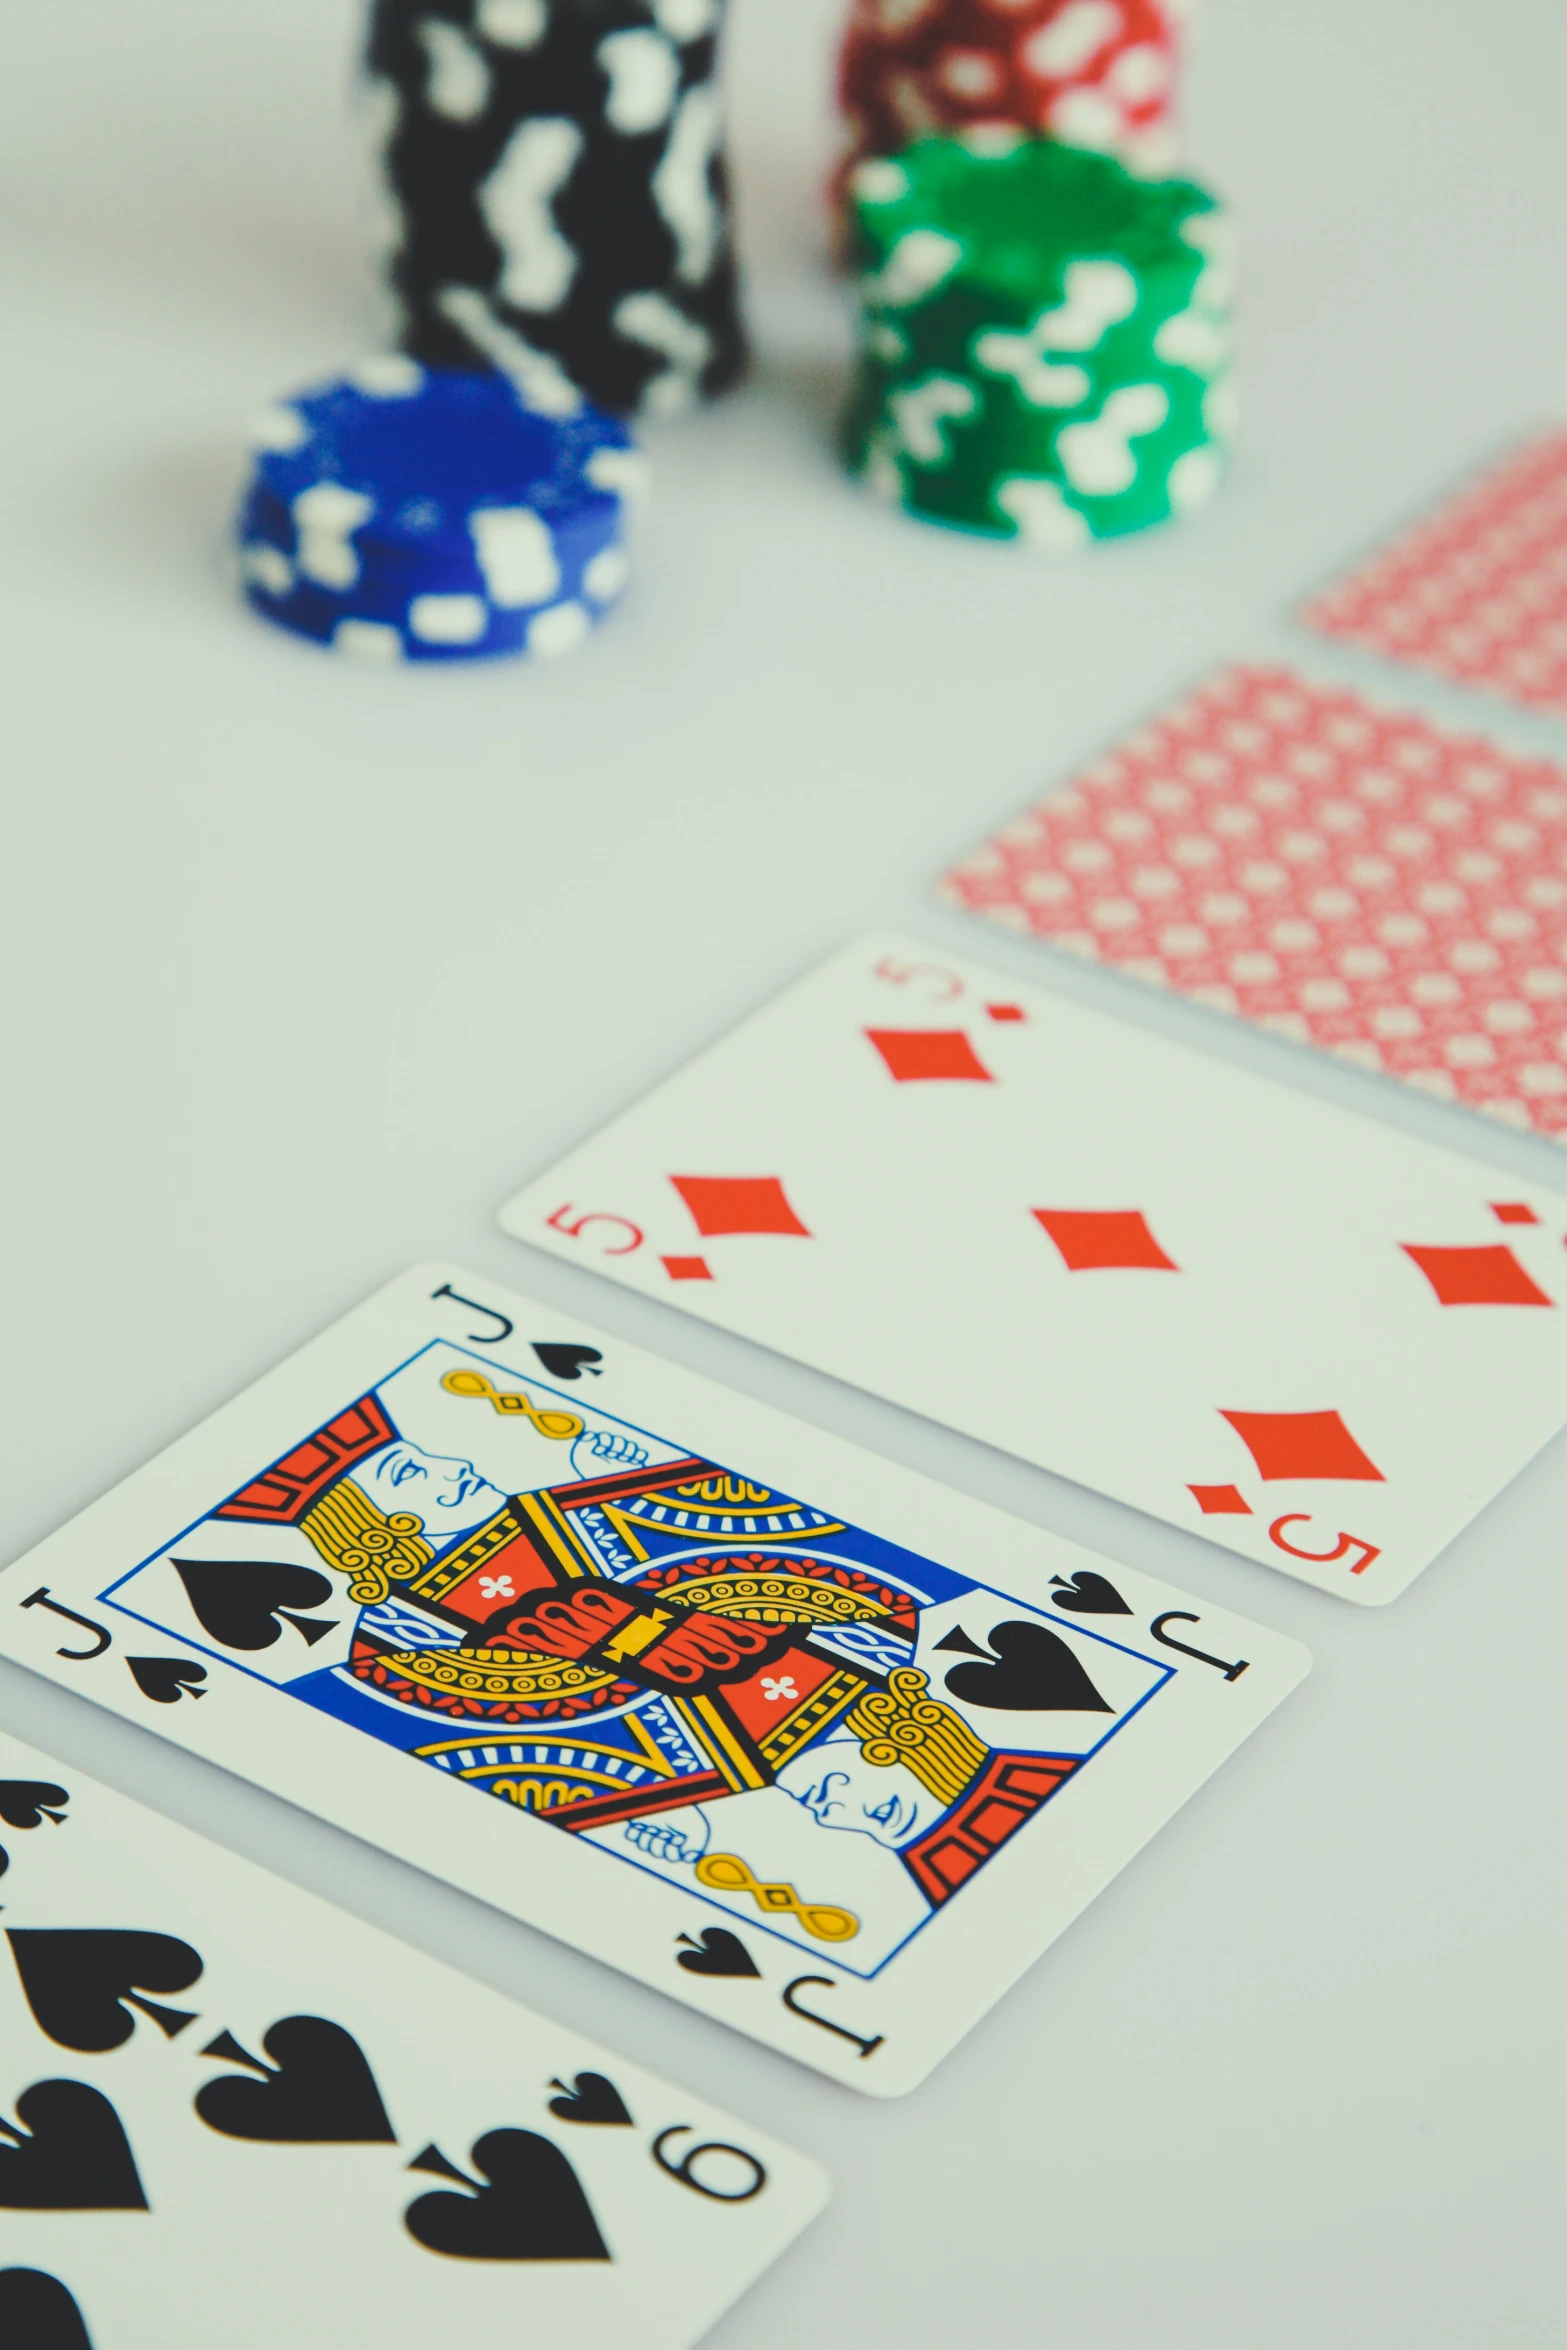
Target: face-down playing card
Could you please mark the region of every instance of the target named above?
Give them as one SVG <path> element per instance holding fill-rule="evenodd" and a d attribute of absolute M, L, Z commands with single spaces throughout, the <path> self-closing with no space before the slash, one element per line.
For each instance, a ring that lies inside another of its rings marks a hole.
<path fill-rule="evenodd" d="M 1198 688 L 977 849 L 943 879 L 943 894 L 966 911 L 1142 979 L 1517 1127 L 1567 1136 L 1567 772 L 1549 760 L 1517 756 L 1279 667 L 1232 667 Z"/>
<path fill-rule="evenodd" d="M 403 2346 L 445 2340 L 558 2341 L 600 2350 L 634 2339 L 672 2350 L 694 2343 L 821 2209 L 827 2184 L 817 2167 L 761 2134 L 3 1735 L 0 1742 L 0 2341 L 16 2350 L 271 2350 L 373 2339 Z"/>
<path fill-rule="evenodd" d="M 1441 507 L 1311 604 L 1302 618 L 1315 630 L 1525 705 L 1567 715 L 1567 433 L 1559 429 L 1532 438 L 1465 486 Z"/>
<path fill-rule="evenodd" d="M 1296 1645 L 879 1461 L 472 1277 L 430 1268 L 396 1283 L 0 1579 L 0 1647 L 20 1660 L 707 2013 L 873 2095 L 912 2088 L 1295 1685 L 1308 1663 Z"/>
<path fill-rule="evenodd" d="M 515 1235 L 1355 1602 L 1394 1599 L 1567 1420 L 1567 1198 L 1084 1007 L 906 939 L 870 938 L 832 959 L 511 1200 L 500 1220 Z"/>

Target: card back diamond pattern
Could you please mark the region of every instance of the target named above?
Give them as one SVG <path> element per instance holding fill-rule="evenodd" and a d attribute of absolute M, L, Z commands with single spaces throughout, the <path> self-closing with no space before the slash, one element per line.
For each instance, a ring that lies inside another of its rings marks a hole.
<path fill-rule="evenodd" d="M 1549 761 L 1514 758 L 1480 737 L 1458 736 L 1278 668 L 1242 667 L 1221 674 L 979 850 L 947 876 L 943 893 L 964 908 L 1487 1113 L 1515 1127 L 1567 1134 L 1567 774 Z"/>
<path fill-rule="evenodd" d="M 1525 704 L 1567 712 L 1567 430 L 1532 441 L 1481 477 L 1429 519 L 1315 602 L 1304 616 L 1309 627 Z"/>

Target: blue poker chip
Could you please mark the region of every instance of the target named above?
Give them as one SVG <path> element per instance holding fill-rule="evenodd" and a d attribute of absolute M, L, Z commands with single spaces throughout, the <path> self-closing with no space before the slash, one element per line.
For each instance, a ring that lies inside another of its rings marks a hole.
<path fill-rule="evenodd" d="M 254 429 L 254 467 L 236 527 L 241 578 L 251 607 L 277 624 L 349 655 L 377 661 L 445 661 L 524 653 L 546 658 L 575 648 L 623 588 L 629 571 L 628 516 L 645 486 L 645 464 L 626 425 L 580 400 L 534 407 L 506 375 L 427 368 L 399 355 L 384 355 L 268 410 Z"/>

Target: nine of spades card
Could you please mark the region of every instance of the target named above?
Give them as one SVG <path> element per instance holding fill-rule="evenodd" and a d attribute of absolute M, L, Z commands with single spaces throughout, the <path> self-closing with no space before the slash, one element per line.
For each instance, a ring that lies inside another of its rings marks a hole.
<path fill-rule="evenodd" d="M 634 2337 L 658 2350 L 686 2350 L 807 2225 L 826 2199 L 822 2173 L 773 2139 L 407 1949 L 6 1736 L 0 1735 L 0 1814 L 13 1847 L 0 1945 L 0 2338 L 9 2350 L 265 2350 L 284 2340 L 559 2339 L 600 2350 Z"/>

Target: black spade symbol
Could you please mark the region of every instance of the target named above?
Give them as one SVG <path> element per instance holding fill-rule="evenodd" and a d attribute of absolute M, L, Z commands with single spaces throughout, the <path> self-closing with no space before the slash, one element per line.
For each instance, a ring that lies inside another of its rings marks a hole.
<path fill-rule="evenodd" d="M 711 1977 L 759 1978 L 760 1972 L 743 1943 L 735 1934 L 722 1927 L 712 1926 L 704 1929 L 699 1942 L 686 1935 L 678 1938 L 688 1946 L 679 1953 L 678 1964 L 692 1974 Z"/>
<path fill-rule="evenodd" d="M 1101 1697 L 1073 1648 L 1050 1628 L 1022 1619 L 995 1626 L 989 1637 L 994 1659 L 961 1664 L 946 1675 L 945 1687 L 953 1695 L 978 1709 L 1018 1712 L 1114 1712 L 1114 1708 Z M 960 1646 L 958 1635 L 939 1645 Z M 972 1647 L 964 1635 L 960 1644 Z"/>
<path fill-rule="evenodd" d="M 1092 1570 L 1079 1570 L 1070 1579 L 1054 1578 L 1059 1588 L 1053 1592 L 1053 1605 L 1066 1612 L 1088 1615 L 1131 1615 L 1133 1611 L 1106 1577 Z"/>
<path fill-rule="evenodd" d="M 148 2208 L 133 2156 L 117 2112 L 108 2099 L 84 2083 L 60 2079 L 35 2083 L 16 2100 L 19 2128 L 0 2122 L 0 2208 L 41 2211 L 144 2210 Z"/>
<path fill-rule="evenodd" d="M 41 2271 L 13 2267 L 0 2272 L 0 2341 L 19 2350 L 92 2350 L 91 2341 L 73 2296 L 59 2280 Z"/>
<path fill-rule="evenodd" d="M 272 2025 L 261 2042 L 272 2066 L 264 2066 L 225 2031 L 201 2053 L 249 2066 L 260 2078 L 231 2075 L 204 2085 L 194 2101 L 199 2118 L 217 2133 L 249 2142 L 287 2144 L 348 2144 L 397 2142 L 368 2061 L 353 2036 L 338 2024 L 315 2016 L 291 2016 Z"/>
<path fill-rule="evenodd" d="M 557 2078 L 551 2085 L 562 2093 L 549 2101 L 549 2111 L 560 2119 L 576 2124 L 606 2126 L 633 2126 L 633 2118 L 615 2085 L 603 2075 L 595 2072 L 577 2073 L 572 2089 Z"/>
<path fill-rule="evenodd" d="M 282 1637 L 282 1617 L 312 1646 L 334 1628 L 333 1622 L 312 1619 L 293 1612 L 321 1606 L 332 1598 L 334 1588 L 327 1577 L 308 1567 L 272 1562 L 208 1562 L 173 1560 L 196 1617 L 210 1636 L 228 1648 L 253 1654 L 271 1647 Z"/>
<path fill-rule="evenodd" d="M 37 1828 L 45 1817 L 55 1824 L 62 1824 L 69 1799 L 67 1791 L 51 1783 L 15 1780 L 0 1782 L 0 1819 L 14 1829 L 25 1831 Z"/>
<path fill-rule="evenodd" d="M 85 1929 L 39 1930 L 15 1929 L 7 1936 L 28 2003 L 41 2030 L 57 2044 L 81 2053 L 107 2053 L 128 2043 L 137 2023 L 129 2008 L 139 2008 L 172 2040 L 195 2019 L 191 2012 L 163 2007 L 142 1995 L 147 1992 L 179 1993 L 188 1990 L 204 1972 L 201 1956 L 185 1942 L 153 1932 Z"/>
<path fill-rule="evenodd" d="M 161 1705 L 176 1704 L 187 1694 L 194 1699 L 201 1699 L 208 1693 L 201 1685 L 207 1678 L 206 1667 L 183 1659 L 127 1658 L 127 1663 L 138 1686 L 150 1701 Z"/>
<path fill-rule="evenodd" d="M 570 2160 L 550 2140 L 532 2132 L 506 2128 L 483 2135 L 472 2148 L 471 2160 L 486 2185 L 467 2179 L 432 2146 L 408 2167 L 459 2181 L 473 2192 L 440 2191 L 420 2196 L 407 2210 L 404 2221 L 411 2235 L 427 2249 L 456 2259 L 518 2262 L 608 2261 L 611 2257 Z"/>
<path fill-rule="evenodd" d="M 533 1351 L 544 1369 L 550 1376 L 572 1384 L 579 1381 L 585 1372 L 598 1377 L 603 1359 L 601 1350 L 585 1345 L 548 1342 L 533 1342 Z"/>

